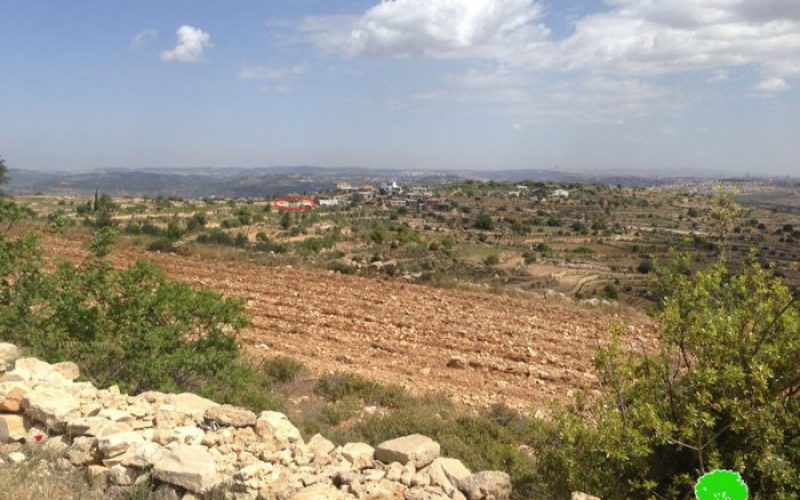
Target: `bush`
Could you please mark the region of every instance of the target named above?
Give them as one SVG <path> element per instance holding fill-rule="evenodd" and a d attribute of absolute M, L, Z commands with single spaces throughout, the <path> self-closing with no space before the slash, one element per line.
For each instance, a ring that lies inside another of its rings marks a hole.
<path fill-rule="evenodd" d="M 231 246 L 235 245 L 235 240 L 227 233 L 219 229 L 215 229 L 209 232 L 201 234 L 196 238 L 199 243 L 209 244 L 226 245 Z"/>
<path fill-rule="evenodd" d="M 654 268 L 652 259 L 646 258 L 642 259 L 637 267 L 637 271 L 642 274 L 649 274 Z"/>
<path fill-rule="evenodd" d="M 147 247 L 148 251 L 159 252 L 163 252 L 167 253 L 176 251 L 172 240 L 168 238 L 159 238 L 150 243 Z"/>
<path fill-rule="evenodd" d="M 331 401 L 337 401 L 347 397 L 356 397 L 364 403 L 390 408 L 398 408 L 408 403 L 410 396 L 399 386 L 384 385 L 347 373 L 338 372 L 333 374 L 324 376 L 318 381 L 315 387 L 315 392 Z"/>
<path fill-rule="evenodd" d="M 0 337 L 27 347 L 36 355 L 50 361 L 73 360 L 81 365 L 83 375 L 100 387 L 118 383 L 124 390 L 134 393 L 149 390 L 171 391 L 200 389 L 209 381 L 231 385 L 240 357 L 240 349 L 232 333 L 248 323 L 241 301 L 225 298 L 210 289 L 195 290 L 189 285 L 168 280 L 162 271 L 151 264 L 140 262 L 117 271 L 103 260 L 114 237 L 113 232 L 105 230 L 97 233 L 90 247 L 92 255 L 80 264 L 69 261 L 58 262 L 54 269 L 45 268 L 38 241 L 30 236 L 14 241 L 0 237 L 0 297 Z"/>
<path fill-rule="evenodd" d="M 473 225 L 476 229 L 485 230 L 492 230 L 494 226 L 493 221 L 491 217 L 488 213 L 483 212 L 477 216 L 475 221 Z"/>
<path fill-rule="evenodd" d="M 606 298 L 612 300 L 617 300 L 619 295 L 616 287 L 611 283 L 607 283 L 604 287 L 603 291 Z"/>
<path fill-rule="evenodd" d="M 587 490 L 604 498 L 690 498 L 696 477 L 715 469 L 733 469 L 743 474 L 754 498 L 797 498 L 796 478 L 800 472 L 800 441 L 795 431 L 800 425 L 800 405 L 798 383 L 800 376 L 800 305 L 784 282 L 751 258 L 739 274 L 730 273 L 723 260 L 695 274 L 686 274 L 682 268 L 666 277 L 670 292 L 662 301 L 656 317 L 660 326 L 656 351 L 633 357 L 616 342 L 600 350 L 596 361 L 604 396 L 591 404 L 580 398 L 573 407 L 557 412 L 554 423 L 537 422 L 530 442 L 538 457 L 537 473 L 553 497 L 564 496 L 572 489 Z"/>
<path fill-rule="evenodd" d="M 498 255 L 496 254 L 491 254 L 483 259 L 483 263 L 487 266 L 495 266 L 499 264 L 500 260 Z"/>

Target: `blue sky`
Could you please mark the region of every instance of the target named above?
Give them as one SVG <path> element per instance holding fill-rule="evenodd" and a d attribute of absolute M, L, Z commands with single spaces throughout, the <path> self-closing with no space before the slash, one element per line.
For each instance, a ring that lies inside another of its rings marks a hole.
<path fill-rule="evenodd" d="M 758 174 L 800 175 L 800 3 L 795 0 L 547 0 L 414 0 L 370 1 L 266 0 L 237 1 L 185 0 L 80 2 L 1 0 L 0 58 L 5 73 L 0 86 L 0 153 L 13 168 L 76 169 L 123 167 L 157 167 L 307 165 L 430 168 L 617 170 L 668 171 L 702 169 Z"/>

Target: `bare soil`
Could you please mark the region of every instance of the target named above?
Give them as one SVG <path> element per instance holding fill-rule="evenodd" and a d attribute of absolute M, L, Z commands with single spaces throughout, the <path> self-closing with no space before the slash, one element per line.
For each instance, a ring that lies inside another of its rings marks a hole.
<path fill-rule="evenodd" d="M 149 260 L 163 268 L 172 278 L 198 285 L 207 286 L 244 300 L 254 324 L 241 333 L 241 340 L 251 353 L 264 356 L 284 355 L 302 361 L 315 374 L 338 370 L 358 374 L 381 382 L 398 384 L 416 393 L 445 392 L 455 403 L 477 408 L 500 402 L 523 411 L 546 409 L 552 400 L 568 401 L 575 389 L 593 390 L 599 388 L 591 361 L 598 345 L 607 342 L 611 325 L 619 321 L 632 341 L 652 347 L 652 322 L 643 314 L 631 309 L 582 306 L 568 300 L 556 300 L 455 289 L 443 289 L 391 280 L 347 276 L 321 270 L 267 266 L 245 261 L 223 261 L 194 256 L 151 253 L 122 242 L 110 256 L 115 265 L 126 265 L 138 259 Z M 86 236 L 70 233 L 62 235 L 44 235 L 43 242 L 50 255 L 81 259 Z"/>

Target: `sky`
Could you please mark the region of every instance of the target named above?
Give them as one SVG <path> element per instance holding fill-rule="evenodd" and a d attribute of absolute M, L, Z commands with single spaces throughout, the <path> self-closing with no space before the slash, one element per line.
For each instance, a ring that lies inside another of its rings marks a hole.
<path fill-rule="evenodd" d="M 541 168 L 583 171 L 691 172 L 705 170 L 754 175 L 800 175 L 800 0 L 253 0 L 57 0 L 0 0 L 0 154 L 12 168 L 48 170 L 112 168 L 254 167 L 280 165 L 354 166 L 425 169 L 504 169 Z"/>

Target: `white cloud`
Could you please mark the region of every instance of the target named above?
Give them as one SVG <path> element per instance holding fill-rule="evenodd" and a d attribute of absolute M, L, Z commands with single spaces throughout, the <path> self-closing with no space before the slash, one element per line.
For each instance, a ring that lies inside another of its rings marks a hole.
<path fill-rule="evenodd" d="M 782 78 L 775 77 L 773 78 L 768 78 L 761 81 L 754 86 L 754 90 L 761 91 L 759 92 L 774 93 L 781 92 L 789 89 L 790 87 L 788 83 Z"/>
<path fill-rule="evenodd" d="M 206 32 L 198 28 L 187 25 L 182 25 L 176 32 L 178 40 L 176 46 L 170 50 L 166 50 L 161 53 L 161 60 L 168 62 L 191 63 L 196 63 L 204 61 L 204 50 L 212 45 L 210 42 L 210 35 Z"/>
<path fill-rule="evenodd" d="M 278 68 L 261 65 L 255 65 L 249 66 L 243 69 L 238 73 L 238 78 L 246 80 L 281 80 L 295 76 L 301 75 L 306 73 L 310 70 L 310 66 L 306 64 L 299 64 L 289 68 Z"/>
<path fill-rule="evenodd" d="M 153 29 L 144 29 L 137 33 L 131 38 L 129 46 L 131 50 L 138 50 L 148 45 L 152 42 L 157 38 L 157 31 Z"/>
<path fill-rule="evenodd" d="M 605 9 L 573 18 L 573 29 L 559 38 L 550 31 L 543 6 L 554 3 L 541 0 L 385 0 L 357 15 L 306 18 L 299 30 L 320 49 L 352 58 L 430 58 L 469 61 L 482 69 L 444 77 L 444 88 L 417 92 L 409 102 L 484 105 L 524 122 L 529 117 L 562 116 L 578 120 L 620 122 L 631 116 L 645 116 L 654 111 L 676 113 L 698 97 L 681 92 L 679 83 L 672 89 L 661 80 L 662 76 L 707 71 L 709 83 L 728 81 L 732 68 L 747 67 L 771 77 L 755 87 L 763 94 L 789 89 L 789 80 L 800 75 L 800 0 L 604 0 Z"/>
<path fill-rule="evenodd" d="M 526 0 L 390 0 L 383 1 L 356 18 L 343 16 L 307 19 L 302 27 L 320 47 L 358 57 L 397 57 L 420 56 L 445 57 L 504 57 L 512 50 L 529 50 L 550 33 L 543 25 L 536 22 L 542 11 L 538 3 Z"/>
<path fill-rule="evenodd" d="M 385 0 L 357 16 L 333 16 L 306 19 L 301 28 L 320 48 L 339 52 L 352 57 L 400 57 L 477 58 L 532 68 L 646 76 L 748 65 L 758 66 L 780 76 L 800 74 L 800 0 L 606 0 L 608 9 L 576 19 L 573 33 L 562 40 L 554 39 L 542 16 L 542 0 Z"/>

